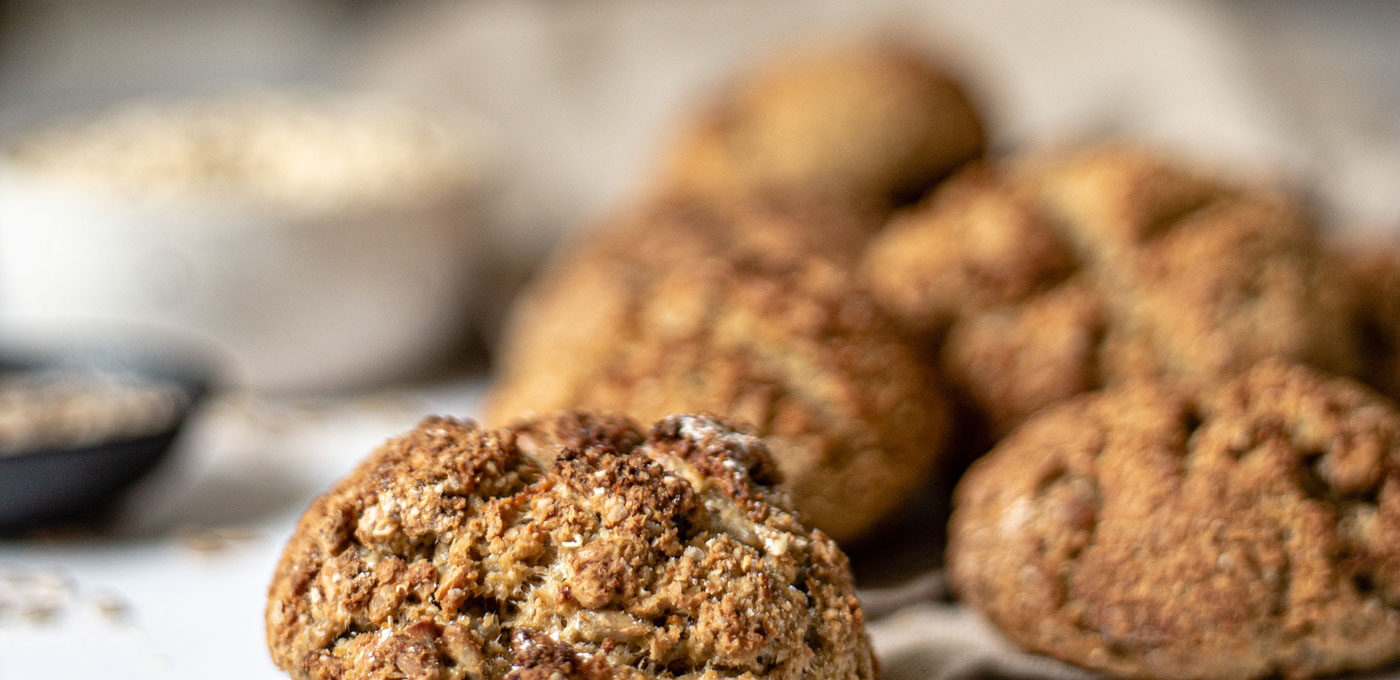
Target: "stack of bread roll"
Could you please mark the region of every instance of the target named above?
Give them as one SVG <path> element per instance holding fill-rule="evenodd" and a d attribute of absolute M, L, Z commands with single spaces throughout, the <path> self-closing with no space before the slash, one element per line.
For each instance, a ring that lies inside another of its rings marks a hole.
<path fill-rule="evenodd" d="M 1116 677 L 1298 678 L 1379 667 L 1400 660 L 1400 320 L 1400 246 L 1333 244 L 1294 196 L 1123 138 L 989 154 L 984 118 L 962 85 L 918 49 L 853 43 L 796 50 L 741 74 L 670 140 L 648 191 L 564 247 L 515 307 L 487 408 L 491 428 L 439 418 L 386 445 L 306 513 L 276 572 L 267 613 L 273 659 L 298 678 L 874 678 L 878 671 L 843 551 L 934 488 L 930 476 L 961 474 L 957 461 L 975 457 L 953 493 L 945 566 L 955 594 L 1023 648 Z"/>
<path fill-rule="evenodd" d="M 1295 196 L 1129 139 L 1104 139 L 990 155 L 982 116 L 963 86 L 926 55 L 903 46 L 851 44 L 791 51 L 739 75 L 669 142 L 651 191 L 562 250 L 516 309 L 487 411 L 496 423 L 564 407 L 619 411 L 647 421 L 675 411 L 714 412 L 765 438 L 801 516 L 846 545 L 869 533 L 956 456 L 980 456 L 955 493 L 947 566 L 956 592 L 1022 646 L 1098 671 L 1128 677 L 1299 677 L 1374 667 L 1400 658 L 1400 419 L 1392 400 L 1400 390 L 1397 244 L 1334 245 Z"/>

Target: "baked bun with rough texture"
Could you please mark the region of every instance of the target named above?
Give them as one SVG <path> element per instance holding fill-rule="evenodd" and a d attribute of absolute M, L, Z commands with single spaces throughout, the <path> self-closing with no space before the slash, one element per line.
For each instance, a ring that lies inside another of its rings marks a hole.
<path fill-rule="evenodd" d="M 607 678 L 874 678 L 876 669 L 846 558 L 829 537 L 798 522 L 785 495 L 772 487 L 778 475 L 761 440 L 704 415 L 670 415 L 645 432 L 625 418 L 564 412 L 495 431 L 449 418 L 427 418 L 411 433 L 390 441 L 309 508 L 288 544 L 270 586 L 266 637 L 275 662 L 295 677 L 321 679 L 425 679 L 600 680 Z"/>
<path fill-rule="evenodd" d="M 1376 667 L 1400 658 L 1400 415 L 1391 403 L 1353 381 L 1270 360 L 1224 384 L 1203 399 L 1193 399 L 1158 383 L 1126 385 L 1057 404 L 1032 418 L 971 467 L 956 491 L 948 554 L 950 577 L 958 594 L 1022 647 L 1120 677 L 1219 678 L 1303 677 Z"/>
<path fill-rule="evenodd" d="M 488 399 L 487 420 L 498 424 L 528 413 L 570 408 L 618 411 L 647 422 L 670 412 L 709 411 L 755 427 L 767 440 L 795 503 L 808 522 L 842 541 L 854 538 L 888 514 L 926 479 L 943 450 L 950 429 L 946 404 L 933 377 L 891 321 L 856 286 L 851 272 L 790 238 L 767 239 L 749 225 L 740 230 L 745 237 L 708 239 L 709 228 L 693 228 L 697 214 L 715 217 L 714 208 L 700 206 L 689 212 L 648 212 L 640 230 L 625 226 L 605 233 L 554 263 L 517 307 L 506 336 L 495 385 Z"/>
<path fill-rule="evenodd" d="M 1164 380 L 1191 391 L 1206 390 L 1264 358 L 1281 357 L 1344 373 L 1355 370 L 1355 344 L 1320 291 L 1320 250 L 1314 230 L 1295 203 L 1269 192 L 1238 187 L 1143 148 L 1119 143 L 1105 143 L 965 170 L 935 191 L 919 208 L 900 217 L 872 244 L 861 266 L 864 279 L 889 311 L 936 352 L 949 380 L 987 421 L 992 436 L 1004 434 L 1039 408 L 1087 390 L 1132 379 Z"/>
<path fill-rule="evenodd" d="M 887 206 L 920 193 L 951 171 L 985 152 L 986 139 L 981 116 L 959 83 L 915 50 L 891 45 L 833 44 L 785 53 L 741 75 L 680 132 L 670 148 L 662 173 L 664 185 L 710 194 L 755 193 L 795 190 L 816 195 L 832 195 Z"/>

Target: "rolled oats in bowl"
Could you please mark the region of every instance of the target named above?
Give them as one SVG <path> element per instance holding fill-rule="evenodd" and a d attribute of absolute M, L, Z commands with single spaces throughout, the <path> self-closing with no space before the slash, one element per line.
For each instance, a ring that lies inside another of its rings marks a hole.
<path fill-rule="evenodd" d="M 149 435 L 170 428 L 189 403 L 189 395 L 172 381 L 128 373 L 107 372 L 89 369 L 56 369 L 0 373 L 0 456 L 24 454 L 38 449 L 53 448 L 68 449 L 84 447 L 110 440 L 135 438 Z"/>
<path fill-rule="evenodd" d="M 236 379 L 253 387 L 285 390 L 338 388 L 396 378 L 429 363 L 463 331 L 471 315 L 479 243 L 474 216 L 485 166 L 480 124 L 465 117 L 426 113 L 403 103 L 366 96 L 260 93 L 130 103 L 85 117 L 53 121 L 0 149 L 0 342 L 27 345 L 121 334 L 165 334 L 201 344 L 226 357 Z"/>
<path fill-rule="evenodd" d="M 450 192 L 477 177 L 477 161 L 466 137 L 439 121 L 403 105 L 344 98 L 323 100 L 305 95 L 259 93 L 223 96 L 172 103 L 133 102 L 94 116 L 65 120 L 24 137 L 9 149 L 5 159 L 18 170 L 126 197 L 150 199 L 187 199 L 200 196 L 227 198 L 302 212 L 333 211 L 376 204 L 393 204 Z"/>

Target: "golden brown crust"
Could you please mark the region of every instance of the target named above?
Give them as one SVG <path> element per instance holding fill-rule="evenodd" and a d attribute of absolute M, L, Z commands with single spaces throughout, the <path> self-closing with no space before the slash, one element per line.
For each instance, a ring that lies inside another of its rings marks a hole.
<path fill-rule="evenodd" d="M 877 297 L 907 327 L 937 346 L 946 333 L 941 362 L 965 386 L 976 411 L 987 414 L 994 434 L 1003 434 L 1038 408 L 1088 388 L 1138 378 L 1160 379 L 1199 392 L 1267 357 L 1282 357 L 1345 373 L 1354 371 L 1354 339 L 1337 320 L 1319 283 L 1322 273 L 1316 235 L 1295 204 L 1266 192 L 1244 190 L 1202 175 L 1143 148 L 1109 143 L 1024 159 L 995 170 L 976 168 L 951 179 L 915 213 L 901 218 L 870 247 L 861 268 Z"/>
<path fill-rule="evenodd" d="M 501 423 L 524 413 L 564 408 L 590 408 L 625 412 L 645 421 L 673 411 L 708 411 L 753 425 L 768 439 L 797 505 L 809 522 L 841 540 L 855 537 L 891 510 L 924 479 L 942 450 L 948 427 L 946 407 L 921 361 L 872 301 L 855 289 L 850 273 L 793 239 L 754 242 L 752 230 L 741 238 L 707 241 L 673 212 L 661 211 L 643 219 L 644 238 L 631 238 L 639 227 L 624 225 L 558 261 L 519 305 L 508 334 L 497 383 L 488 402 L 488 420 Z"/>
<path fill-rule="evenodd" d="M 949 384 L 975 404 L 992 434 L 1005 434 L 1037 410 L 1077 394 L 1097 388 L 1102 384 L 1099 361 L 1104 325 L 1104 313 L 1099 294 L 1081 278 L 1072 279 L 1018 305 L 994 306 L 953 326 L 943 344 L 940 359 Z"/>
<path fill-rule="evenodd" d="M 1172 230 L 1178 220 L 1211 203 L 1242 196 L 1242 192 L 1201 171 L 1148 147 L 1122 142 L 1106 142 L 1030 155 L 1013 162 L 1004 170 L 1011 176 L 1010 183 L 1031 195 L 1043 219 L 1052 224 L 1062 237 L 1070 241 L 1079 255 L 1093 262 L 1114 261 L 1127 251 Z"/>
<path fill-rule="evenodd" d="M 981 117 L 960 85 L 915 50 L 889 45 L 835 45 L 785 54 L 742 75 L 678 135 L 665 164 L 663 184 L 708 194 L 757 193 L 794 190 L 815 195 L 840 195 L 848 199 L 885 204 L 920 192 L 957 167 L 983 153 L 986 143 Z"/>
<path fill-rule="evenodd" d="M 1400 400 L 1400 246 L 1393 242 L 1363 242 L 1335 245 L 1328 253 L 1325 263 L 1327 275 L 1323 290 L 1344 313 L 1347 328 L 1356 333 L 1360 362 L 1358 377 L 1393 400 Z"/>
<path fill-rule="evenodd" d="M 1305 677 L 1381 665 L 1400 657 L 1400 412 L 1358 383 L 1268 360 L 1198 401 L 1164 386 L 1140 383 L 1070 400 L 1035 416 L 975 465 L 957 488 L 949 554 L 950 575 L 958 593 L 1022 646 L 1087 667 L 1126 677 L 1207 678 Z"/>
<path fill-rule="evenodd" d="M 578 241 L 559 251 L 559 264 L 584 258 L 604 258 L 630 262 L 637 275 L 650 276 L 652 270 L 698 260 L 739 256 L 776 260 L 792 260 L 817 255 L 843 266 L 853 266 L 870 233 L 880 228 L 883 218 L 867 207 L 836 199 L 775 192 L 758 195 L 709 196 L 680 190 L 652 195 L 581 234 Z M 617 276 L 628 277 L 634 271 L 618 271 Z"/>
<path fill-rule="evenodd" d="M 882 304 L 886 305 L 905 326 L 922 335 L 938 337 L 958 319 L 995 306 L 1015 304 L 1054 286 L 1075 271 L 1078 262 L 1069 247 L 1036 210 L 1035 204 L 986 165 L 969 167 L 932 194 L 923 206 L 895 218 L 882 236 L 874 241 L 865 257 L 865 277 Z"/>
<path fill-rule="evenodd" d="M 306 511 L 284 553 L 270 587 L 266 634 L 274 660 L 295 677 L 344 680 L 380 678 L 556 680 L 620 678 L 873 678 L 874 664 L 846 559 L 829 538 L 798 523 L 785 496 L 771 486 L 777 477 L 762 441 L 706 416 L 668 416 L 646 433 L 625 418 L 565 412 L 494 431 L 449 418 L 429 418 L 406 436 L 390 441 Z"/>

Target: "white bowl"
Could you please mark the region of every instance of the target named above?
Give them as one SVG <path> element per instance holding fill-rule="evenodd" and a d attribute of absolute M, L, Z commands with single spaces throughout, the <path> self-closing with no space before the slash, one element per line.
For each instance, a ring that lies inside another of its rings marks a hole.
<path fill-rule="evenodd" d="M 277 390 L 335 389 L 399 377 L 451 349 L 463 330 L 475 295 L 474 210 L 481 173 L 467 171 L 431 191 L 382 192 L 371 200 L 331 200 L 303 207 L 226 186 L 208 188 L 169 181 L 159 193 L 115 191 L 101 183 L 11 161 L 0 164 L 0 343 L 29 345 L 86 339 L 107 334 L 173 336 L 223 353 L 236 381 L 257 388 Z"/>

